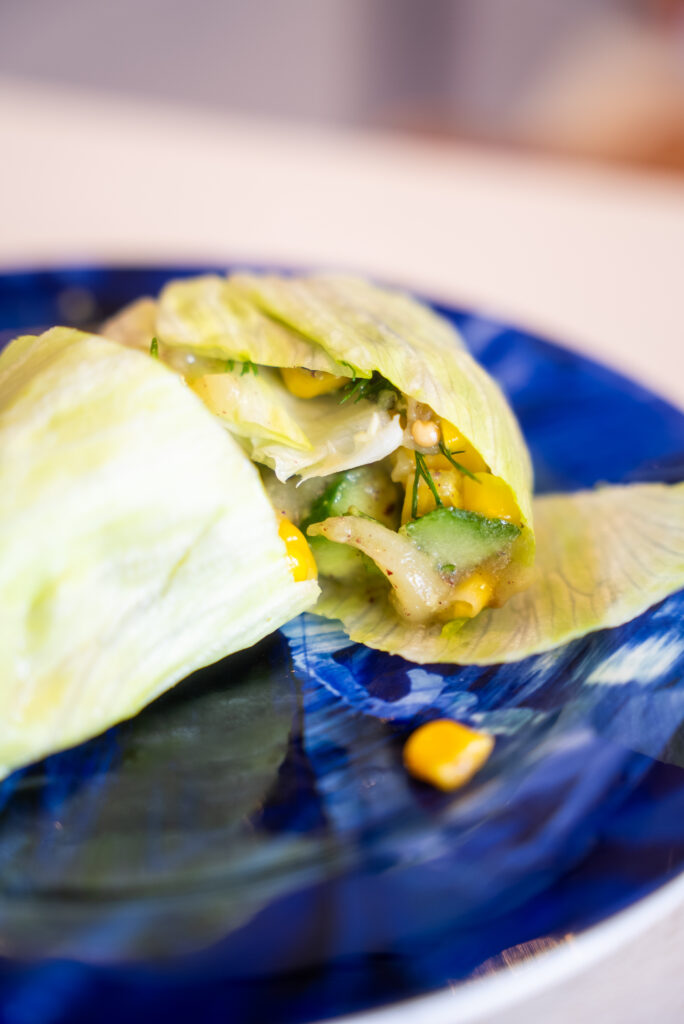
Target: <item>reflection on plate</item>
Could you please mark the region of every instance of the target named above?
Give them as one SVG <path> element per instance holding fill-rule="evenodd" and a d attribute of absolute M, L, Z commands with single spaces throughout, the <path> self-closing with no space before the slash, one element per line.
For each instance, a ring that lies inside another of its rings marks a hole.
<path fill-rule="evenodd" d="M 80 747 L 9 778 L 0 789 L 0 1012 L 12 1024 L 35 1018 L 56 1024 L 145 1020 L 163 1013 L 167 1020 L 307 1021 L 420 995 L 507 965 L 507 949 L 547 949 L 640 898 L 684 868 L 684 594 L 678 594 L 621 628 L 594 634 L 555 652 L 503 667 L 416 666 L 352 644 L 336 626 L 308 614 L 288 625 L 281 635 L 193 677 L 135 719 Z M 684 478 L 684 416 L 632 382 L 536 337 L 471 314 L 441 310 L 457 323 L 475 354 L 503 385 L 518 413 L 535 462 L 538 490 L 573 489 L 600 481 L 675 480 Z M 0 276 L 0 325 L 6 336 L 59 321 L 94 323 L 137 295 L 154 293 L 177 268 L 68 270 Z M 416 724 L 436 714 L 453 716 L 497 734 L 496 751 L 480 775 L 456 795 L 439 794 L 407 778 L 401 766 L 402 741 Z"/>

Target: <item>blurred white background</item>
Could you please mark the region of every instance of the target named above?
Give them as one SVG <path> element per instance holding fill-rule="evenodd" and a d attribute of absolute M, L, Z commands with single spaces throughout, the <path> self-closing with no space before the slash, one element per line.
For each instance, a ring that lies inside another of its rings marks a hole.
<path fill-rule="evenodd" d="M 678 0 L 196 0 L 120 0 L 110 4 L 87 0 L 1 0 L 0 5 L 0 73 L 28 79 L 68 84 L 246 114 L 424 133 L 443 140 L 453 138 L 528 146 L 678 169 L 684 168 L 684 5 Z"/>

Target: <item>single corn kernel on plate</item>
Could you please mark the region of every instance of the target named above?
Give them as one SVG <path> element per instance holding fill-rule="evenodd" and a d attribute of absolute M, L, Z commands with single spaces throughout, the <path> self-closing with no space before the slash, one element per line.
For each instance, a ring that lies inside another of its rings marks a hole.
<path fill-rule="evenodd" d="M 494 747 L 494 738 L 486 733 L 479 732 L 453 720 L 441 719 L 423 724 L 410 736 L 404 747 L 403 758 L 407 770 L 415 777 L 445 791 L 454 790 L 466 784 L 486 762 Z"/>

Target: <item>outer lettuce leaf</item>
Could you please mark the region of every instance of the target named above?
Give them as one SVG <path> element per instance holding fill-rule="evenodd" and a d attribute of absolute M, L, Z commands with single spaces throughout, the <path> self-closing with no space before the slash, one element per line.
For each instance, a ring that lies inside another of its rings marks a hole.
<path fill-rule="evenodd" d="M 0 576 L 0 776 L 56 750 L 71 746 L 130 716 L 190 672 L 252 644 L 311 604 L 319 590 L 315 582 L 293 583 L 276 520 L 255 468 L 187 386 L 154 358 L 93 336 L 59 327 L 38 338 L 21 337 L 0 354 Z"/>
<path fill-rule="evenodd" d="M 200 277 L 170 282 L 161 292 L 157 309 L 156 332 L 165 346 L 187 350 L 198 356 L 248 361 L 267 366 L 302 366 L 343 376 L 351 376 L 350 368 L 340 364 L 319 345 L 285 324 L 263 314 L 230 280 L 212 274 Z"/>
<path fill-rule="evenodd" d="M 556 647 L 593 631 L 622 624 L 684 586 L 684 483 L 673 486 L 657 484 L 605 487 L 598 490 L 540 497 L 534 501 L 537 530 L 537 559 L 530 588 L 512 597 L 503 608 L 487 610 L 458 629 L 454 626 L 418 628 L 401 623 L 382 594 L 346 589 L 347 593 L 325 582 L 323 594 L 314 611 L 327 618 L 339 619 L 352 640 L 422 663 L 443 662 L 481 665 L 515 661 Z"/>
<path fill-rule="evenodd" d="M 298 399 L 287 390 L 278 372 L 261 367 L 258 374 L 228 373 L 207 376 L 194 382 L 193 387 L 213 411 L 241 441 L 253 460 L 273 468 L 281 482 L 298 473 L 303 478 L 326 475 L 384 458 L 402 443 L 403 432 L 397 417 L 369 402 L 342 403 L 335 394 L 313 399 Z M 211 395 L 214 380 L 220 387 L 220 401 Z"/>
<path fill-rule="evenodd" d="M 499 387 L 471 357 L 457 332 L 443 319 L 408 296 L 379 288 L 361 279 L 337 276 L 294 278 L 242 274 L 233 276 L 232 284 L 268 315 L 285 323 L 324 348 L 335 360 L 348 362 L 360 376 L 369 376 L 375 369 L 406 394 L 431 406 L 439 414 L 454 424 L 479 451 L 494 473 L 506 480 L 513 489 L 526 522 L 531 525 L 532 471 L 528 453 L 517 423 Z M 520 549 L 531 557 L 531 544 Z"/>

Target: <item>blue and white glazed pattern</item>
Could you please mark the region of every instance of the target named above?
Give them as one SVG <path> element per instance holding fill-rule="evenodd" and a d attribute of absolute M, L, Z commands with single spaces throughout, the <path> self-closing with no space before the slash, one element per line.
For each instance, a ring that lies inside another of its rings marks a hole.
<path fill-rule="evenodd" d="M 684 868 L 684 598 L 678 593 L 632 622 L 514 665 L 488 667 L 414 666 L 398 658 L 353 645 L 335 624 L 306 615 L 288 625 L 282 636 L 202 674 L 129 724 L 5 781 L 0 792 L 0 1023 L 143 1020 L 163 1012 L 167 1020 L 304 1022 L 424 993 L 498 965 L 501 952 L 518 944 L 580 931 L 642 896 Z M 483 318 L 442 310 L 457 323 L 476 356 L 500 381 L 516 408 L 534 458 L 538 490 L 571 490 L 601 481 L 678 480 L 684 478 L 684 416 L 637 386 L 579 356 Z M 0 277 L 0 327 L 11 333 L 59 319 L 60 294 L 75 287 L 91 297 L 89 314 L 102 317 L 136 295 L 154 293 L 175 268 L 137 271 L 91 270 Z M 495 754 L 462 793 L 444 796 L 408 779 L 401 765 L 402 742 L 415 725 L 434 716 L 452 716 L 496 734 Z"/>

